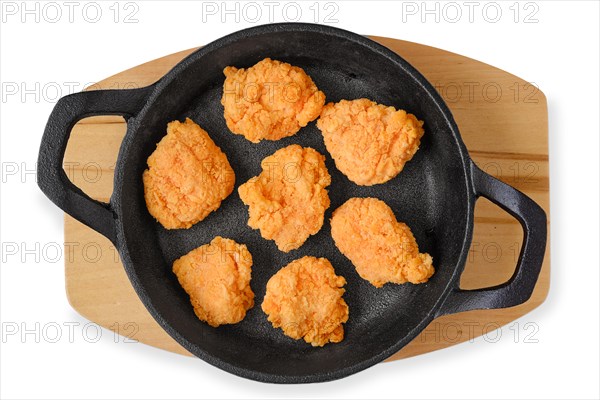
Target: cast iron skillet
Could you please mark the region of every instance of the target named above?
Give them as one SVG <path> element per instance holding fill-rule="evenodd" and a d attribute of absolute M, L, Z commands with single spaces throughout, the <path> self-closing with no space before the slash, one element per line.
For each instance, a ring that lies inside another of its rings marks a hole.
<path fill-rule="evenodd" d="M 43 192 L 65 212 L 109 238 L 117 247 L 129 278 L 143 303 L 162 327 L 187 350 L 211 364 L 242 377 L 266 382 L 295 383 L 326 381 L 345 377 L 378 363 L 401 349 L 437 316 L 469 310 L 512 307 L 529 299 L 541 268 L 546 240 L 546 216 L 540 207 L 522 193 L 479 170 L 468 155 L 450 111 L 429 82 L 400 56 L 363 36 L 327 26 L 285 23 L 261 26 L 237 32 L 209 44 L 187 57 L 155 84 L 141 89 L 89 91 L 63 97 L 55 106 L 43 135 L 38 164 L 39 184 Z M 420 150 L 400 175 L 386 184 L 363 188 L 352 183 L 334 167 L 314 122 L 289 139 L 253 144 L 226 129 L 221 101 L 224 66 L 249 67 L 267 56 L 303 67 L 331 102 L 364 97 L 407 110 L 425 121 L 425 133 Z M 228 157 L 236 174 L 236 191 L 223 202 L 220 209 L 188 230 L 166 231 L 153 220 L 146 209 L 141 178 L 149 156 L 165 132 L 168 121 L 190 117 L 206 129 Z M 260 172 L 260 160 L 280 148 L 293 143 L 313 147 L 326 156 L 332 183 L 329 189 L 331 201 L 322 230 L 299 249 L 285 255 L 247 226 L 247 210 L 237 195 L 237 187 Z M 411 226 L 421 249 L 432 255 L 437 272 L 427 284 L 386 285 L 378 290 L 359 277 L 350 262 L 337 250 L 331 238 L 329 221 L 332 212 L 350 197 L 379 197 L 392 207 L 398 219 Z M 280 330 L 272 328 L 260 307 L 268 279 L 285 264 L 306 255 L 329 258 L 338 273 L 347 279 L 345 298 L 350 308 L 350 318 L 345 327 L 345 340 L 319 349 L 284 336 Z M 247 245 L 254 259 L 251 285 L 256 295 L 255 305 L 240 324 L 212 328 L 196 318 L 188 299 L 171 270 L 172 261 L 194 248 L 209 242 L 217 234 Z M 525 238 L 515 272 L 510 281 L 495 287 L 471 291 L 459 290 L 459 280 L 472 239 L 474 203 L 480 195 L 492 200 L 521 222 Z M 83 117 L 108 114 L 125 116 L 128 126 L 116 164 L 113 196 L 108 205 L 91 199 L 69 181 L 61 165 L 72 126 Z"/>

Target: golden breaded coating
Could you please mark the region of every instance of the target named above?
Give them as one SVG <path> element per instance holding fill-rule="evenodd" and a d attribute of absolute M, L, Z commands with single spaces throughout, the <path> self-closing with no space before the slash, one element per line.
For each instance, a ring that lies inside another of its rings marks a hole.
<path fill-rule="evenodd" d="M 344 334 L 343 324 L 348 320 L 349 310 L 347 304 L 343 298 L 345 281 L 343 277 L 337 276 L 331 264 L 327 259 L 306 256 L 290 263 L 279 271 L 268 281 L 266 293 L 262 306 L 263 311 L 268 315 L 268 319 L 275 328 L 282 328 L 284 334 L 294 339 L 302 339 L 314 346 L 323 346 L 329 342 L 336 343 L 342 341 Z"/>
<path fill-rule="evenodd" d="M 191 303 L 198 318 L 214 327 L 224 324 L 234 324 L 241 321 L 246 316 L 246 311 L 254 306 L 254 294 L 250 286 L 251 275 L 252 257 L 244 244 L 239 244 L 232 240 L 216 236 L 211 242 L 195 249 L 173 262 L 173 271 L 176 275 L 180 284 L 190 297 Z"/>
<path fill-rule="evenodd" d="M 185 122 L 174 121 L 168 124 L 166 136 L 157 144 L 157 148 L 148 159 L 148 169 L 144 171 L 143 178 L 145 199 L 148 210 L 166 229 L 188 228 L 202 220 L 210 213 L 218 209 L 222 201 L 234 190 L 235 176 L 226 156 L 212 140 L 206 131 L 187 117 Z"/>
<path fill-rule="evenodd" d="M 241 199 L 249 208 L 249 227 L 260 230 L 262 237 L 268 240 L 274 240 L 280 251 L 287 252 L 299 248 L 309 236 L 317 233 L 323 225 L 324 214 L 330 203 L 328 192 L 325 188 L 331 184 L 331 178 L 325 165 L 325 157 L 312 148 L 304 148 L 296 144 L 278 150 L 261 161 L 261 166 L 263 170 L 260 175 L 241 185 L 238 190 Z"/>
<path fill-rule="evenodd" d="M 334 160 L 337 168 L 351 180 L 359 185 L 369 186 L 386 182 L 398 175 L 402 170 L 406 162 L 410 160 L 417 151 L 424 132 L 422 126 L 424 121 L 419 121 L 415 116 L 404 111 L 378 104 L 367 99 L 350 100 L 343 100 L 338 103 L 330 103 L 323 107 L 317 126 L 322 132 L 327 149 Z"/>
<path fill-rule="evenodd" d="M 383 201 L 373 198 L 352 198 L 334 211 L 331 221 L 331 233 L 337 247 L 352 262 L 360 276 L 368 281 L 376 287 L 380 287 L 389 282 L 400 284 L 408 282 L 416 284 L 426 282 L 434 273 L 431 256 L 426 253 L 420 253 L 415 239 L 410 229 L 406 224 L 397 221 L 392 209 Z"/>
<path fill-rule="evenodd" d="M 224 116 L 228 127 L 233 133 L 243 135 L 250 141 L 256 143 L 263 139 L 276 140 L 296 134 L 300 129 L 318 117 L 325 102 L 325 95 L 316 86 L 310 77 L 305 73 L 303 69 L 286 63 L 267 58 L 247 69 L 239 69 L 229 65 L 223 71 L 226 77 L 223 89 L 223 96 L 221 102 L 224 107 Z"/>

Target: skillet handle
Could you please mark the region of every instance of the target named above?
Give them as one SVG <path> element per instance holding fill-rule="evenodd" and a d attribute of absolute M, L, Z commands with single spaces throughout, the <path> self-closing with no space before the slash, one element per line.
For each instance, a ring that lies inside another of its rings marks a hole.
<path fill-rule="evenodd" d="M 450 293 L 436 315 L 438 317 L 443 315 L 478 309 L 491 309 L 512 307 L 523 303 L 529 299 L 533 291 L 540 272 L 545 251 L 547 235 L 547 223 L 546 214 L 538 204 L 521 192 L 484 172 L 471 161 L 471 166 L 475 195 L 487 198 L 505 210 L 519 221 L 524 231 L 524 239 L 514 275 L 506 283 L 493 287 L 474 290 L 463 290 L 456 288 Z"/>
<path fill-rule="evenodd" d="M 66 213 L 100 233 L 115 243 L 116 239 L 114 216 L 110 203 L 104 203 L 92 199 L 71 182 L 63 169 L 63 159 L 72 128 L 80 120 L 86 117 L 98 115 L 121 115 L 127 120 L 138 113 L 141 109 L 154 86 L 149 86 L 144 88 L 123 90 L 108 90 L 86 91 L 73 94 L 63 97 L 57 102 L 50 116 L 43 135 L 40 148 L 37 167 L 38 185 L 47 197 Z"/>

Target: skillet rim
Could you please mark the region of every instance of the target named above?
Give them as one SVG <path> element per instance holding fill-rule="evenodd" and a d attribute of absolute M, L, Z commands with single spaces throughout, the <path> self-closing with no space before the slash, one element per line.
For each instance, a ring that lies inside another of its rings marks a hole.
<path fill-rule="evenodd" d="M 398 54 L 369 38 L 347 30 L 319 24 L 287 22 L 261 25 L 241 30 L 222 37 L 200 48 L 183 59 L 154 84 L 150 85 L 151 91 L 138 114 L 128 120 L 127 131 L 120 148 L 116 163 L 113 193 L 110 200 L 115 214 L 116 246 L 121 256 L 126 273 L 139 298 L 152 316 L 164 330 L 189 352 L 212 365 L 225 371 L 244 378 L 271 383 L 312 383 L 330 381 L 346 377 L 366 369 L 390 357 L 411 341 L 434 319 L 458 281 L 464 269 L 468 250 L 472 240 L 474 205 L 477 197 L 473 185 L 472 162 L 452 114 L 445 102 L 428 80 L 410 64 Z M 317 33 L 351 41 L 363 46 L 392 62 L 405 71 L 421 89 L 436 104 L 450 129 L 462 162 L 462 170 L 467 190 L 466 232 L 453 273 L 428 315 L 406 335 L 398 339 L 395 344 L 363 361 L 335 371 L 302 375 L 280 375 L 262 372 L 237 366 L 223 360 L 198 347 L 189 341 L 169 324 L 153 304 L 152 298 L 141 283 L 133 266 L 125 233 L 125 228 L 121 216 L 126 213 L 126 208 L 121 199 L 123 187 L 125 165 L 135 136 L 150 107 L 162 94 L 163 90 L 179 76 L 185 69 L 199 58 L 209 55 L 212 51 L 243 38 L 279 32 L 304 32 Z"/>

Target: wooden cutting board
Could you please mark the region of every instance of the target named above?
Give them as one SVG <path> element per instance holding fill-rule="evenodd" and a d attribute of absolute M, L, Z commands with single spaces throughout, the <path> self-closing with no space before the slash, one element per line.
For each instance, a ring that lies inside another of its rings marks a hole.
<path fill-rule="evenodd" d="M 481 168 L 530 196 L 549 214 L 548 141 L 547 108 L 545 96 L 536 86 L 506 72 L 475 60 L 428 46 L 387 38 L 372 38 L 395 51 L 417 68 L 439 91 L 452 111 L 471 156 Z M 189 354 L 159 327 L 141 303 L 127 277 L 115 249 L 110 241 L 65 214 L 65 277 L 68 300 L 76 311 L 93 322 L 143 343 L 181 354 Z M 486 199 L 479 199 L 476 206 L 473 243 L 460 284 L 464 290 L 491 286 L 505 282 L 513 273 L 523 236 L 521 228 L 516 220 Z M 125 121 L 121 117 L 108 116 L 87 118 L 75 126 L 65 155 L 64 166 L 69 178 L 86 193 L 98 200 L 107 201 L 112 193 L 113 173 L 119 147 L 126 130 Z M 435 319 L 415 340 L 389 359 L 394 360 L 437 350 L 470 340 L 483 334 L 496 338 L 494 330 L 526 314 L 544 301 L 549 290 L 550 264 L 548 243 L 544 264 L 535 290 L 529 302 L 508 309 L 471 311 Z M 158 59 L 119 73 L 96 84 L 89 89 L 120 89 L 146 86 L 156 81 L 195 48 Z"/>

